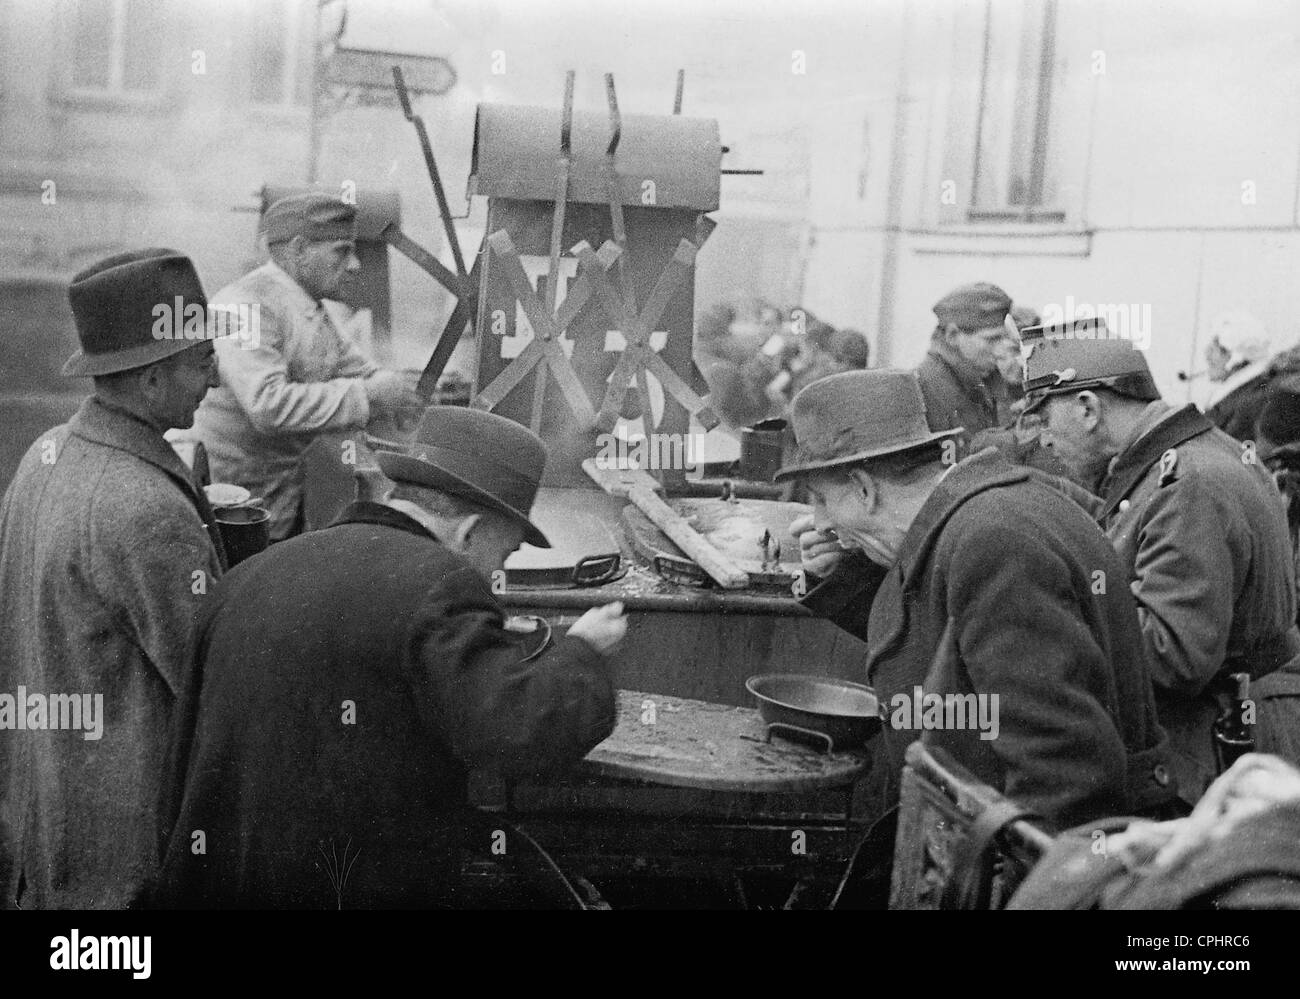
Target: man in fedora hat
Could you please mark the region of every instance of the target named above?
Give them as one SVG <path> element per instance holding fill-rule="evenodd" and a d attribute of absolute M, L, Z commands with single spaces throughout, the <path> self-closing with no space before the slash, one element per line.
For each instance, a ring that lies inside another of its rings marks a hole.
<path fill-rule="evenodd" d="M 75 275 L 68 292 L 81 346 L 64 367 L 65 375 L 93 378 L 94 393 L 67 424 L 51 429 L 31 445 L 0 506 L 0 885 L 4 907 L 121 907 L 157 864 L 156 811 L 167 730 L 177 698 L 188 685 L 187 651 L 194 612 L 222 572 L 220 540 L 207 501 L 163 436 L 166 429 L 190 426 L 198 403 L 218 379 L 203 290 L 189 258 L 171 250 L 153 249 L 112 256 Z M 174 336 L 188 318 L 197 337 Z"/>
<path fill-rule="evenodd" d="M 884 742 L 891 777 L 898 778 L 907 745 L 918 738 L 945 749 L 979 778 L 1059 828 L 1104 816 L 1163 808 L 1173 797 L 1134 611 L 1119 559 L 1089 517 L 1065 496 L 990 450 L 951 464 L 952 440 L 960 430 L 932 432 L 927 427 L 920 386 L 910 371 L 875 370 L 834 375 L 807 387 L 793 402 L 797 458 L 776 479 L 800 478 L 809 490 L 815 513 L 795 525 L 806 570 L 816 582 L 804 602 L 868 642 L 867 676 L 886 712 Z M 915 701 L 929 694 L 973 698 L 995 724 L 978 732 L 972 722 L 974 710 L 924 717 Z"/>
<path fill-rule="evenodd" d="M 925 402 L 928 425 L 935 431 L 963 428 L 965 438 L 987 429 L 1005 425 L 1011 417 L 1010 406 L 1016 395 L 999 371 L 999 362 L 1015 339 L 1006 324 L 1013 300 L 1000 288 L 990 283 L 981 282 L 958 287 L 941 298 L 933 307 L 936 319 L 929 350 L 916 370 Z"/>
<path fill-rule="evenodd" d="M 218 292 L 212 302 L 255 327 L 217 343 L 223 386 L 209 395 L 198 412 L 193 430 L 176 438 L 204 443 L 214 480 L 239 484 L 263 499 L 271 515 L 270 538 L 277 542 L 304 530 L 305 451 L 320 434 L 361 430 L 375 417 L 416 414 L 426 402 L 415 390 L 416 375 L 377 367 L 334 322 L 322 302 L 337 297 L 361 266 L 355 253 L 355 208 L 334 196 L 311 192 L 284 197 L 267 208 L 261 224 L 271 259 Z"/>
<path fill-rule="evenodd" d="M 468 767 L 488 767 L 507 775 L 530 774 L 577 761 L 612 731 L 616 709 L 609 655 L 626 631 L 620 604 L 590 609 L 547 651 L 534 659 L 503 626 L 505 614 L 489 582 L 521 542 L 550 547 L 528 515 L 546 465 L 546 448 L 529 430 L 495 414 L 459 407 L 432 407 L 425 414 L 410 453 L 380 452 L 376 460 L 397 486 L 386 503 L 356 502 L 331 526 L 276 546 L 235 568 L 203 610 L 198 626 L 201 681 L 189 706 L 173 766 L 179 790 L 158 899 L 161 905 L 241 907 L 393 907 L 457 905 L 458 848 L 466 813 Z M 206 849 L 193 849 L 201 831 Z"/>
<path fill-rule="evenodd" d="M 1161 721 L 1170 734 L 1182 795 L 1193 804 L 1227 761 L 1217 757 L 1212 730 L 1216 717 L 1231 703 L 1234 672 L 1258 677 L 1279 668 L 1300 650 L 1300 632 L 1295 631 L 1296 592 L 1284 504 L 1252 444 L 1239 442 L 1221 431 L 1192 404 L 1178 409 L 1162 401 L 1143 353 L 1126 340 L 1110 337 L 1103 321 L 1091 319 L 1043 328 L 1025 365 L 1029 410 L 1044 415 L 1043 442 L 1084 480 L 1100 478 L 1098 521 L 1119 553 L 1138 608 L 1142 642 L 1151 669 Z"/>

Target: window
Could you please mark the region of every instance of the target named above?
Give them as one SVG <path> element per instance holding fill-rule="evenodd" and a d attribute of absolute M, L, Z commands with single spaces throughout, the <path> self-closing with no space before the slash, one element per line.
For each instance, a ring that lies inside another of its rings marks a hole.
<path fill-rule="evenodd" d="M 1000 222 L 1064 222 L 1059 161 L 1061 80 L 1057 39 L 1059 0 L 982 0 L 959 6 L 955 27 L 958 47 L 954 60 L 954 87 L 948 122 L 948 177 L 955 179 L 949 220 Z"/>
<path fill-rule="evenodd" d="M 311 70 L 308 32 L 303 28 L 303 5 L 296 0 L 253 0 L 252 17 L 248 35 L 251 40 L 250 98 L 253 103 L 268 106 L 306 105 L 310 99 Z"/>
<path fill-rule="evenodd" d="M 141 94 L 152 95 L 160 91 L 162 75 L 162 55 L 160 47 L 166 22 L 165 0 L 77 0 L 73 27 L 71 81 L 73 90 L 118 95 Z"/>

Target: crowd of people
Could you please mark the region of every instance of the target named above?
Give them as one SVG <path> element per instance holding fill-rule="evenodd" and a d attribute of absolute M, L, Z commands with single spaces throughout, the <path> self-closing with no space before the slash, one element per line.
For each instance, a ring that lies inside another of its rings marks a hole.
<path fill-rule="evenodd" d="M 1057 829 L 1123 814 L 1173 821 L 1193 808 L 1213 781 L 1247 748 L 1242 734 L 1255 722 L 1253 746 L 1294 756 L 1300 659 L 1295 562 L 1284 499 L 1263 459 L 1253 439 L 1234 439 L 1194 405 L 1176 407 L 1162 400 L 1143 352 L 1095 319 L 1017 328 L 1009 296 L 993 285 L 959 287 L 938 302 L 930 352 L 916 371 L 872 370 L 832 375 L 809 386 L 793 400 L 796 458 L 777 477 L 802 481 L 815 511 L 795 525 L 806 571 L 815 583 L 804 602 L 868 643 L 867 681 L 887 703 L 915 689 L 998 700 L 1002 712 L 1000 736 L 985 743 L 972 732 L 885 726 L 891 777 L 902 771 L 904 749 L 917 738 L 943 747 L 973 773 Z M 1283 377 L 1262 389 L 1247 381 L 1261 416 L 1293 411 L 1298 398 Z M 1019 385 L 1002 376 L 998 362 L 1021 339 L 1028 348 Z M 1216 377 L 1243 370 L 1245 361 L 1215 339 L 1208 353 L 1220 357 Z"/>
<path fill-rule="evenodd" d="M 208 301 L 189 258 L 162 248 L 115 255 L 76 275 L 69 292 L 81 347 L 64 368 L 95 386 L 74 419 L 34 440 L 0 506 L 0 907 L 446 906 L 468 904 L 455 871 L 467 822 L 469 768 L 533 775 L 572 764 L 610 734 L 616 717 L 614 657 L 628 625 L 621 603 L 588 609 L 550 649 L 530 649 L 508 627 L 491 580 L 520 544 L 549 545 L 529 515 L 548 461 L 546 445 L 522 425 L 469 407 L 422 405 L 408 374 L 380 369 L 353 349 L 321 303 L 355 267 L 352 207 L 320 194 L 273 204 L 264 219 L 271 260 Z M 1208 415 L 1162 401 L 1143 353 L 1093 319 L 1045 327 L 993 285 L 977 283 L 941 298 L 928 354 L 916 371 L 869 368 L 865 337 L 821 323 L 806 310 L 712 311 L 701 325 L 697 352 L 723 414 L 737 426 L 788 411 L 798 447 L 776 478 L 801 482 L 814 512 L 792 525 L 810 583 L 805 605 L 866 641 L 864 676 L 885 704 L 918 691 L 991 699 L 998 734 L 890 719 L 878 750 L 889 803 L 913 739 L 932 743 L 1056 830 L 1120 815 L 1143 817 L 1159 830 L 1131 837 L 1129 856 L 1159 857 L 1229 810 L 1229 791 L 1193 812 L 1249 747 L 1295 757 L 1300 654 L 1294 554 L 1300 415 L 1294 363 L 1216 336 L 1207 363 L 1226 390 Z M 304 531 L 301 457 L 313 434 L 423 409 L 411 447 L 379 451 L 376 462 L 394 489 L 360 498 L 328 529 Z M 255 485 L 272 506 L 272 548 L 232 569 L 207 496 L 164 435 L 199 435 L 219 477 Z M 157 337 L 157 310 L 233 307 L 259 305 L 257 337 Z M 1239 784 L 1263 802 L 1259 774 L 1294 774 L 1266 763 Z M 870 834 L 891 849 L 890 809 Z"/>
<path fill-rule="evenodd" d="M 860 331 L 850 328 L 837 329 L 818 318 L 807 308 L 796 307 L 785 312 L 762 300 L 751 300 L 738 305 L 717 305 L 705 311 L 696 324 L 695 360 L 709 386 L 713 408 L 731 428 L 741 428 L 767 419 L 787 415 L 792 398 L 810 383 L 831 374 L 868 367 L 869 343 Z"/>

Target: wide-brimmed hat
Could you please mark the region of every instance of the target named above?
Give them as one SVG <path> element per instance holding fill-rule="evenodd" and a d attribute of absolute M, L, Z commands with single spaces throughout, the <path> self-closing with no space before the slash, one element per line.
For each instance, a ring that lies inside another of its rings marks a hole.
<path fill-rule="evenodd" d="M 797 446 L 794 462 L 776 472 L 776 481 L 827 468 L 854 463 L 902 452 L 962 434 L 963 427 L 933 433 L 927 423 L 923 396 L 916 375 L 911 371 L 887 369 L 854 370 L 826 377 L 808 385 L 794 397 L 792 419 Z"/>
<path fill-rule="evenodd" d="M 413 443 L 406 451 L 378 450 L 375 459 L 387 478 L 460 496 L 506 515 L 525 529 L 525 540 L 534 546 L 549 548 L 551 543 L 528 516 L 540 485 L 548 455 L 542 440 L 519 424 L 504 417 L 480 410 L 455 406 L 434 406 L 426 410 Z"/>
<path fill-rule="evenodd" d="M 67 376 L 101 376 L 143 367 L 197 345 L 207 334 L 207 299 L 191 259 L 175 250 L 151 248 L 113 255 L 75 274 L 67 291 L 81 347 L 66 362 L 61 372 Z M 187 339 L 184 334 L 187 310 L 193 319 L 193 305 L 201 309 L 204 337 Z"/>

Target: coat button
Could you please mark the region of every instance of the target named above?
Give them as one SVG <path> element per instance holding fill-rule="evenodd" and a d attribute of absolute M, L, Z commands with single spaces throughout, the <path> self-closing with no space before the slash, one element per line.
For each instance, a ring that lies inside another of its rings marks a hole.
<path fill-rule="evenodd" d="M 1153 767 L 1153 776 L 1158 785 L 1163 787 L 1168 785 L 1170 780 L 1169 774 L 1167 768 L 1162 763 Z"/>
<path fill-rule="evenodd" d="M 1124 513 L 1130 509 L 1131 504 L 1128 499 L 1124 499 L 1119 502 L 1118 508 L 1119 512 Z"/>

